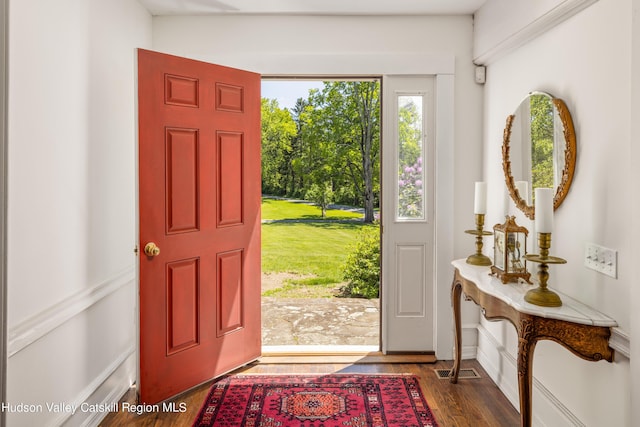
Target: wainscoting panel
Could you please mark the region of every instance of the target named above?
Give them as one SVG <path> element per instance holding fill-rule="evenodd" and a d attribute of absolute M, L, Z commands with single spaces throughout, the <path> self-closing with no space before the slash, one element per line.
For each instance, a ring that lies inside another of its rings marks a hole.
<path fill-rule="evenodd" d="M 474 323 L 474 324 L 461 324 L 462 340 L 462 347 L 461 351 L 463 360 L 470 359 L 476 359 L 478 346 L 478 329 L 479 325 Z"/>
<path fill-rule="evenodd" d="M 80 426 L 97 426 L 109 413 L 108 408 L 113 408 L 114 406 L 132 385 L 131 379 L 135 377 L 136 373 L 137 353 L 132 346 L 115 360 L 78 395 L 75 401 L 69 403 L 86 410 L 79 409 L 75 414 L 61 413 L 54 419 L 51 425 Z M 90 408 L 104 408 L 104 411 L 92 410 Z"/>
<path fill-rule="evenodd" d="M 10 358 L 70 319 L 76 316 L 107 296 L 135 280 L 135 268 L 129 267 L 100 284 L 71 296 L 28 319 L 10 328 L 8 334 L 8 357 Z"/>
<path fill-rule="evenodd" d="M 478 344 L 477 359 L 488 374 L 514 406 L 519 409 L 519 396 L 517 380 L 517 359 L 509 353 L 482 324 L 478 324 Z M 532 391 L 535 403 L 532 420 L 533 425 L 561 427 L 585 427 L 584 423 L 577 417 L 539 381 L 534 378 Z"/>
<path fill-rule="evenodd" d="M 123 272 L 97 286 L 75 295 L 55 305 L 11 329 L 14 338 L 10 343 L 13 355 L 8 359 L 7 398 L 10 403 L 26 403 L 40 406 L 42 410 L 27 412 L 8 412 L 7 417 L 8 425 L 70 426 L 97 425 L 97 420 L 104 415 L 100 409 L 93 409 L 88 405 L 109 405 L 117 401 L 136 379 L 136 333 L 135 308 L 136 282 L 133 268 Z M 48 408 L 46 404 L 57 403 L 71 405 L 58 410 Z M 75 413 L 70 409 L 74 404 L 77 408 Z M 28 330 L 29 325 L 33 325 L 32 330 Z"/>

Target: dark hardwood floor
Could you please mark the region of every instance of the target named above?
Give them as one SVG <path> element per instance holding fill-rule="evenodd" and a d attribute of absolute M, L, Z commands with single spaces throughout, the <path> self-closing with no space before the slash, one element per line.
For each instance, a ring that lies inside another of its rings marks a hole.
<path fill-rule="evenodd" d="M 485 427 L 520 426 L 519 414 L 475 360 L 464 360 L 461 369 L 473 368 L 480 374 L 481 378 L 460 379 L 458 384 L 452 384 L 446 379 L 439 379 L 433 369 L 451 369 L 452 361 L 441 361 L 431 364 L 397 363 L 337 364 L 299 364 L 294 357 L 290 363 L 280 364 L 254 363 L 234 372 L 259 374 L 316 373 L 410 373 L 420 377 L 423 392 L 430 407 L 441 427 Z M 120 426 L 149 427 L 190 426 L 197 415 L 211 385 L 207 383 L 196 388 L 173 399 L 177 407 L 183 406 L 187 410 L 182 413 L 151 412 L 140 415 L 120 411 L 108 415 L 99 426 L 112 427 Z M 135 393 L 132 388 L 121 400 L 135 404 Z"/>

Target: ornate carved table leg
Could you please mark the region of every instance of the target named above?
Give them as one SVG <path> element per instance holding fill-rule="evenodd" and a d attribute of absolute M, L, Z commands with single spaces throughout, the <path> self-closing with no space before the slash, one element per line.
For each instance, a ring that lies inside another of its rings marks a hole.
<path fill-rule="evenodd" d="M 519 340 L 517 364 L 518 368 L 518 380 L 520 404 L 521 427 L 530 427 L 532 422 L 532 379 L 533 355 L 537 339 L 534 322 L 525 316 L 521 321 L 518 330 L 518 336 Z"/>
<path fill-rule="evenodd" d="M 460 369 L 461 353 L 461 330 L 460 307 L 462 286 L 460 282 L 457 278 L 457 270 L 452 284 L 451 295 L 451 301 L 453 310 L 454 322 L 454 364 L 449 378 L 451 383 L 457 383 Z"/>

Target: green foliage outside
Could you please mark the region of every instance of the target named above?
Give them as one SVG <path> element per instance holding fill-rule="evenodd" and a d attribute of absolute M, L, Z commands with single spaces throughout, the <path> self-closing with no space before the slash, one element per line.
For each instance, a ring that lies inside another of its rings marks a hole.
<path fill-rule="evenodd" d="M 263 134 L 262 164 L 263 170 L 263 193 L 296 198 L 305 198 L 314 187 L 322 189 L 330 187 L 335 203 L 359 206 L 365 209 L 364 221 L 369 223 L 374 221 L 374 211 L 378 205 L 380 189 L 379 177 L 380 127 L 380 85 L 378 81 L 325 81 L 323 90 L 311 89 L 307 99 L 299 99 L 292 111 L 280 108 L 275 100 L 263 100 L 262 108 Z"/>
<path fill-rule="evenodd" d="M 287 281 L 283 287 L 263 292 L 263 296 L 272 296 L 288 298 L 335 297 L 338 284 L 343 282 L 344 268 L 349 252 L 363 229 L 380 229 L 376 226 L 353 220 L 362 217 L 362 213 L 331 209 L 327 209 L 327 220 L 322 221 L 320 209 L 316 206 L 292 201 L 264 198 L 262 205 L 262 220 L 272 220 L 262 224 L 262 271 L 266 273 L 293 273 L 301 277 Z"/>
<path fill-rule="evenodd" d="M 291 140 L 296 136 L 296 126 L 289 112 L 278 107 L 277 101 L 263 98 L 261 102 L 261 112 L 262 154 L 261 158 L 262 176 L 262 191 L 268 194 L 279 194 L 283 192 L 282 187 L 282 183 L 290 171 L 288 160 L 291 156 L 292 151 Z"/>
<path fill-rule="evenodd" d="M 344 281 L 344 270 L 350 250 L 363 252 L 364 247 L 355 245 L 362 230 L 372 228 L 379 231 L 378 225 L 373 225 L 380 195 L 380 81 L 326 81 L 322 89 L 311 89 L 306 99 L 300 98 L 291 110 L 280 108 L 276 100 L 262 99 L 262 190 L 264 194 L 313 201 L 317 206 L 271 199 L 263 200 L 263 220 L 270 220 L 262 225 L 262 270 L 267 273 L 293 273 L 301 277 L 288 281 L 283 287 L 266 292 L 262 295 L 286 297 L 334 296 L 338 284 Z M 359 296 L 373 295 L 373 291 L 364 289 L 362 284 L 364 271 L 352 271 L 350 275 L 352 282 L 341 290 L 344 297 L 353 294 Z M 339 210 L 329 210 L 329 203 L 361 207 L 365 215 Z M 359 217 L 363 221 L 303 221 L 311 219 L 332 220 Z M 407 155 L 415 163 L 418 158 L 409 146 Z M 410 145 L 416 138 L 408 137 Z M 405 127 L 408 134 L 415 131 Z M 377 247 L 379 260 L 379 241 Z"/>
<path fill-rule="evenodd" d="M 378 226 L 370 226 L 362 229 L 355 244 L 352 245 L 344 267 L 344 277 L 349 283 L 341 289 L 342 296 L 352 297 L 375 298 L 379 298 L 380 278 L 380 231 Z"/>
<path fill-rule="evenodd" d="M 400 168 L 402 168 L 413 165 L 421 155 L 422 137 L 422 112 L 413 96 L 404 96 L 401 98 L 404 102 L 399 106 L 398 115 L 399 115 L 398 122 L 398 139 L 400 144 L 399 155 Z"/>
<path fill-rule="evenodd" d="M 547 96 L 543 94 L 537 95 L 530 95 L 531 126 L 532 172 L 532 188 L 554 188 L 553 148 L 554 136 L 554 109 L 552 103 Z"/>
<path fill-rule="evenodd" d="M 418 97 L 410 96 L 404 96 L 400 98 L 402 102 L 399 106 L 399 120 L 398 124 L 399 138 L 398 193 L 398 216 L 402 218 L 421 218 L 423 214 L 423 194 L 424 180 L 422 152 L 422 136 L 423 132 L 421 103 L 418 105 Z"/>
<path fill-rule="evenodd" d="M 309 189 L 306 194 L 305 199 L 313 202 L 316 206 L 320 207 L 322 214 L 322 218 L 326 218 L 326 211 L 329 205 L 333 202 L 334 198 L 334 193 L 329 183 L 319 184 L 314 183 Z"/>

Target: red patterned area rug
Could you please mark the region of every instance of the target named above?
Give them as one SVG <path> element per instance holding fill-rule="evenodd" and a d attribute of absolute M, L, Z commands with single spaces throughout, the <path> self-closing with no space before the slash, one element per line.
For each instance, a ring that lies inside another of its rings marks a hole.
<path fill-rule="evenodd" d="M 193 425 L 195 427 L 294 427 L 434 427 L 438 425 L 422 393 L 416 376 L 406 375 L 333 374 L 329 375 L 237 375 L 224 378 L 213 385 Z"/>

